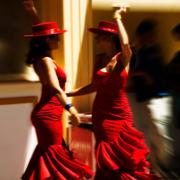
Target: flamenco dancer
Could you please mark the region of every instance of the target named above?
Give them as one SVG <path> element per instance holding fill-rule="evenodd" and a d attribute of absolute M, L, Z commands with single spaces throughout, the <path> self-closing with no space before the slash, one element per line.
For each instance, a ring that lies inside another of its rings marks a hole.
<path fill-rule="evenodd" d="M 128 75 L 130 59 L 131 59 L 131 51 L 129 43 L 128 36 L 121 20 L 122 15 L 126 12 L 126 8 L 120 6 L 115 12 L 113 17 L 117 24 L 111 22 L 103 21 L 100 22 L 98 28 L 91 28 L 88 30 L 96 35 L 96 39 L 97 47 L 104 49 L 104 53 L 96 56 L 94 69 L 93 72 L 91 84 L 66 92 L 67 96 L 76 96 L 88 94 L 97 91 L 93 105 L 92 116 L 92 123 L 93 129 L 96 139 L 96 148 L 95 146 L 97 168 L 95 180 L 155 180 L 159 178 L 155 175 L 147 173 L 148 162 L 146 161 L 145 157 L 149 152 L 144 142 L 142 133 L 133 128 L 133 120 L 132 115 L 126 96 L 125 91 Z"/>
<path fill-rule="evenodd" d="M 58 48 L 58 43 L 60 39 L 59 35 L 67 31 L 65 30 L 58 30 L 56 22 L 44 22 L 32 26 L 33 35 L 25 35 L 25 37 L 32 38 L 30 42 L 30 50 L 27 56 L 26 64 L 33 65 L 35 71 L 39 77 L 40 81 L 42 84 L 42 92 L 40 100 L 33 110 L 31 116 L 32 123 L 35 128 L 38 141 L 38 144 L 35 149 L 28 166 L 23 175 L 20 179 L 27 180 L 75 180 L 76 178 L 83 177 L 90 178 L 93 174 L 89 166 L 86 165 L 73 158 L 71 152 L 67 148 L 63 139 L 62 134 L 62 115 L 64 107 L 71 115 L 71 119 L 73 126 L 79 125 L 80 121 L 78 114 L 75 108 L 68 102 L 67 97 L 64 91 L 65 89 L 66 75 L 62 69 L 58 66 L 52 57 L 51 54 L 53 50 Z M 40 20 L 37 15 L 32 0 L 24 1 L 24 6 L 29 12 L 34 22 L 39 22 Z"/>

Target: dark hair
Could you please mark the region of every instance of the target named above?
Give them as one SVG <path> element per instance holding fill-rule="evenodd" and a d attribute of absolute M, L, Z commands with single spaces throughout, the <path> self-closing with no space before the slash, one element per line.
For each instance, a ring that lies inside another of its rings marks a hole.
<path fill-rule="evenodd" d="M 29 53 L 27 55 L 26 64 L 29 65 L 34 64 L 36 59 L 36 56 L 41 55 L 43 55 L 45 51 L 46 52 L 49 48 L 49 47 L 46 41 L 47 38 L 52 38 L 55 36 L 53 35 L 48 35 L 50 36 L 35 37 L 30 40 L 30 44 Z"/>
<path fill-rule="evenodd" d="M 158 24 L 156 20 L 149 18 L 145 19 L 138 25 L 138 26 L 136 30 L 136 35 L 137 37 L 145 34 L 148 32 L 149 32 L 153 30 L 157 27 Z"/>
<path fill-rule="evenodd" d="M 121 48 L 119 37 L 118 35 L 114 34 L 113 33 L 114 38 L 114 42 L 119 53 L 120 52 L 121 52 L 122 49 Z"/>
<path fill-rule="evenodd" d="M 122 49 L 121 48 L 119 37 L 118 35 L 113 33 L 107 32 L 103 33 L 106 34 L 110 36 L 110 35 L 113 36 L 113 40 L 118 51 L 119 52 L 121 52 Z"/>

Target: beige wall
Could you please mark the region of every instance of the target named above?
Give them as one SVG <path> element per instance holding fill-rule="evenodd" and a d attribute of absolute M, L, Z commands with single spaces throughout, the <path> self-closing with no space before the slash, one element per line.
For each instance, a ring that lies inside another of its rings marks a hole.
<path fill-rule="evenodd" d="M 1 142 L 0 151 L 0 180 L 18 180 L 22 175 L 32 154 L 37 143 L 37 138 L 36 140 L 35 132 L 30 120 L 30 114 L 33 108 L 40 96 L 41 88 L 41 84 L 37 82 L 31 83 L 16 82 L 12 83 L 1 83 L 0 88 L 0 144 Z"/>
<path fill-rule="evenodd" d="M 65 53 L 65 70 L 68 77 L 68 81 L 66 85 L 66 89 L 69 90 L 86 85 L 91 82 L 91 75 L 93 63 L 92 52 L 92 37 L 90 33 L 88 33 L 88 28 L 92 26 L 92 17 L 91 0 L 64 0 L 63 11 L 64 9 L 64 28 L 69 30 L 65 35 L 64 43 Z M 72 99 L 72 103 L 75 105 L 79 112 L 87 112 L 91 111 L 92 105 L 92 97 L 93 96 L 89 95 L 73 98 Z"/>

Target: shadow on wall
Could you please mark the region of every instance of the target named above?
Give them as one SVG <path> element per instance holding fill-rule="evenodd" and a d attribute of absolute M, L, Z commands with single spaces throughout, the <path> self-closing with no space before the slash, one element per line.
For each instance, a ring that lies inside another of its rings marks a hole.
<path fill-rule="evenodd" d="M 5 74 L 9 74 L 26 73 L 26 67 L 27 69 L 25 62 L 26 55 L 29 47 L 28 40 L 23 37 L 27 33 L 31 33 L 31 27 L 32 23 L 27 13 L 24 9 L 22 5 L 22 1 L 14 1 L 8 0 L 6 1 L 2 0 L 4 1 L 0 1 L 0 21 L 1 25 L 0 32 L 0 75 Z M 0 82 L 1 80 L 1 75 L 0 77 Z"/>

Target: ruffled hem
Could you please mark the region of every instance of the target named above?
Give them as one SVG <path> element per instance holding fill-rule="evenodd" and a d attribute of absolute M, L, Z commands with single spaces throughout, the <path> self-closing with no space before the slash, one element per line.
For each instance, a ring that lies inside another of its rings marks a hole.
<path fill-rule="evenodd" d="M 88 179 L 91 178 L 94 173 L 90 168 L 90 166 L 86 165 L 83 163 L 77 160 L 72 157 L 68 150 L 61 145 L 52 145 L 48 147 L 44 148 L 37 145 L 32 157 L 26 170 L 21 179 L 26 180 L 75 180 L 75 179 L 80 177 L 84 177 Z"/>
<path fill-rule="evenodd" d="M 114 179 L 131 180 L 155 180 L 159 179 L 156 175 L 150 174 L 148 174 L 147 170 L 147 166 L 150 164 L 146 161 L 145 157 L 149 152 L 148 148 L 147 148 L 143 139 L 143 133 L 139 132 L 134 128 L 126 123 L 124 123 L 120 133 L 118 137 L 112 141 L 108 143 L 102 141 L 98 143 L 96 149 L 96 153 L 97 165 L 100 170 L 108 176 L 114 176 Z"/>

